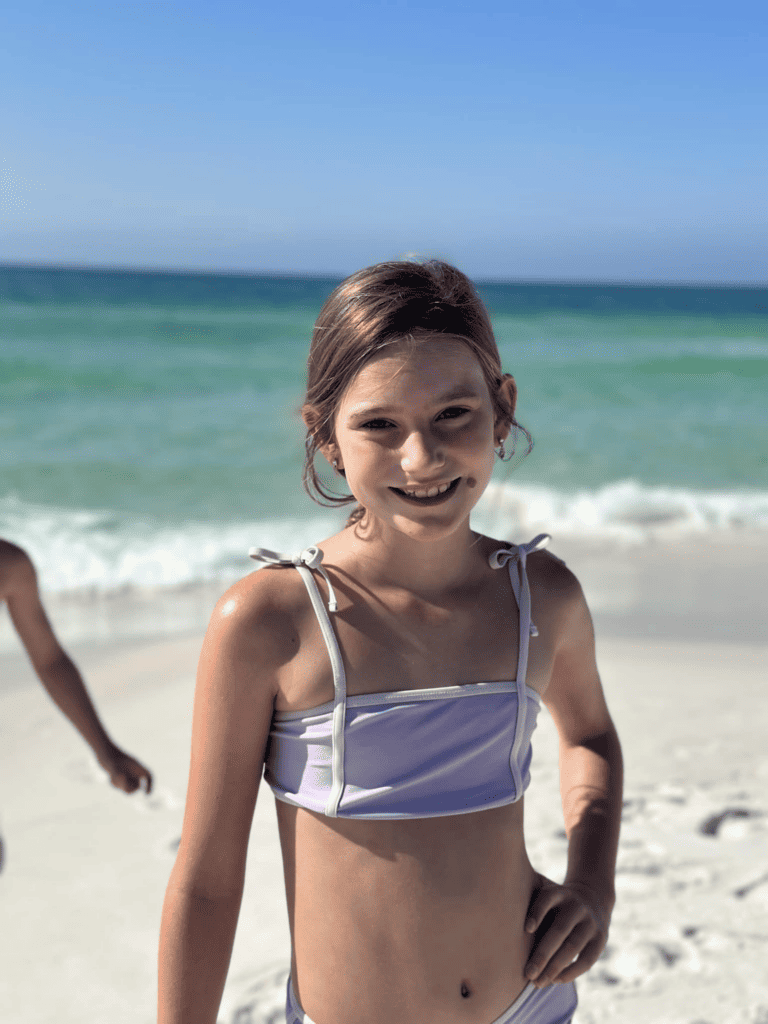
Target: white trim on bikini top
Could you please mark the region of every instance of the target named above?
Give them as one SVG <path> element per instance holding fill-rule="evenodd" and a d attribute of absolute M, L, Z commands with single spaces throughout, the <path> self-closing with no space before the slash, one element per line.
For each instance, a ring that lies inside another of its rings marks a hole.
<path fill-rule="evenodd" d="M 337 611 L 337 603 L 330 579 L 322 565 L 323 552 L 314 545 L 297 554 L 284 554 L 256 547 L 249 549 L 250 558 L 274 565 L 293 565 L 301 575 L 320 626 L 331 663 L 334 683 L 334 698 L 332 706 L 332 783 L 325 809 L 326 816 L 336 817 L 344 788 L 344 759 L 346 707 L 358 703 L 354 696 L 347 697 L 345 672 L 340 649 L 328 613 Z M 507 565 L 512 588 L 518 607 L 518 666 L 514 686 L 518 692 L 516 724 L 510 760 L 517 762 L 525 730 L 528 688 L 525 684 L 530 636 L 537 636 L 538 632 L 530 617 L 530 591 L 526 568 L 527 555 L 547 545 L 551 535 L 541 534 L 528 543 L 498 550 L 489 555 L 489 565 L 495 569 Z M 329 588 L 328 611 L 312 574 L 312 568 L 320 572 Z M 318 708 L 301 712 L 306 718 L 322 712 Z M 387 703 L 391 692 L 383 694 L 380 703 Z M 469 695 L 464 692 L 448 694 L 454 696 Z M 374 695 L 356 695 L 365 699 Z M 455 688 L 435 688 L 442 691 Z M 484 685 L 472 683 L 464 686 Z"/>

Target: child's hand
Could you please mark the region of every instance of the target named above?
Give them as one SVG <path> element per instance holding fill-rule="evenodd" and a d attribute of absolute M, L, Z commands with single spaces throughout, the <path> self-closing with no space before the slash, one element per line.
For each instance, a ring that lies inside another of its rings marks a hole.
<path fill-rule="evenodd" d="M 573 882 L 560 885 L 537 873 L 538 883 L 531 900 L 525 926 L 527 932 L 536 934 L 536 940 L 525 969 L 525 975 L 539 989 L 554 983 L 569 983 L 594 965 L 606 944 L 610 917 L 610 905 L 585 885 Z"/>
<path fill-rule="evenodd" d="M 99 762 L 109 776 L 111 784 L 127 793 L 132 793 L 141 787 L 147 793 L 151 792 L 152 784 L 152 777 L 150 772 L 137 760 L 117 747 L 112 745 L 107 755 Z"/>

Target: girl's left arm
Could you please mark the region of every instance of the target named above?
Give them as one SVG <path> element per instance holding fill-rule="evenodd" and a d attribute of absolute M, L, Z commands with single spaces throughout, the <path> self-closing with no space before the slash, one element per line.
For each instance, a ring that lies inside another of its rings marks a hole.
<path fill-rule="evenodd" d="M 569 840 L 566 876 L 561 886 L 540 875 L 529 910 L 525 929 L 538 935 L 525 973 L 538 986 L 571 981 L 594 965 L 606 943 L 615 896 L 614 880 L 622 804 L 622 757 L 620 743 L 605 700 L 596 665 L 594 635 L 591 617 L 578 580 L 563 566 L 558 566 L 554 600 L 557 637 L 552 674 L 543 699 L 555 722 L 559 736 L 560 785 L 566 831 Z"/>

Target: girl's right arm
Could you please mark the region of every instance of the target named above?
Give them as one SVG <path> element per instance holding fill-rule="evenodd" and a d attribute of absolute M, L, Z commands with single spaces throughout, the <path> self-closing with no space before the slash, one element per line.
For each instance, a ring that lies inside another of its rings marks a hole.
<path fill-rule="evenodd" d="M 206 634 L 199 663 L 194 706 L 190 771 L 181 842 L 164 901 L 160 938 L 158 1024 L 215 1024 L 226 978 L 242 895 L 248 841 L 273 709 L 279 667 L 291 655 L 285 651 L 293 639 L 283 614 L 276 610 L 268 595 L 275 592 L 273 573 L 261 572 L 236 584 L 219 601 Z"/>
<path fill-rule="evenodd" d="M 101 766 L 107 771 L 114 786 L 130 794 L 144 784 L 146 793 L 151 790 L 152 774 L 138 761 L 115 744 L 102 723 L 79 670 L 59 642 L 41 601 L 35 568 L 26 552 L 10 542 L 0 540 L 0 602 L 6 599 L 11 620 L 27 652 L 32 665 L 50 697 L 88 743 Z"/>

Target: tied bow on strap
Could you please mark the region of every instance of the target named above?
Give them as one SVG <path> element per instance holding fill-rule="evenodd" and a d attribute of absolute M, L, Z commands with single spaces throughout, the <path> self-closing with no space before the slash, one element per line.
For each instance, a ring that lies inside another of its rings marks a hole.
<path fill-rule="evenodd" d="M 507 564 L 509 561 L 518 560 L 524 569 L 527 557 L 531 552 L 545 548 L 551 539 L 550 534 L 539 534 L 531 541 L 527 543 L 519 545 L 511 549 L 501 549 L 495 552 L 490 556 L 489 561 L 492 568 L 500 568 Z"/>
<path fill-rule="evenodd" d="M 323 552 L 317 546 L 312 546 L 295 555 L 290 555 L 274 552 L 270 550 L 256 547 L 249 549 L 249 556 L 255 560 L 274 565 L 291 565 L 299 567 L 305 566 L 309 569 L 318 571 L 325 581 L 329 592 L 328 608 L 329 612 L 336 612 L 338 607 L 335 593 L 329 577 L 322 565 Z"/>

